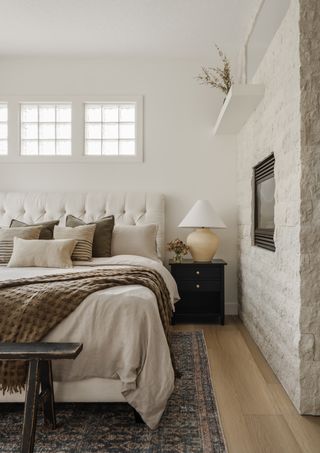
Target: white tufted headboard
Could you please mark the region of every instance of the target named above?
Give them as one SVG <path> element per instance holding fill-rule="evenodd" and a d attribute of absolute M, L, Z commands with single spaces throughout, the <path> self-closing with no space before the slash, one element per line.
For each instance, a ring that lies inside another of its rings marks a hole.
<path fill-rule="evenodd" d="M 91 191 L 88 192 L 0 192 L 0 226 L 8 226 L 13 218 L 30 224 L 49 220 L 60 219 L 60 224 L 64 226 L 66 214 L 71 214 L 88 222 L 98 219 L 107 215 L 115 215 L 115 224 L 137 225 L 155 223 L 159 226 L 157 236 L 158 255 L 164 259 L 164 229 L 165 225 L 164 198 L 163 194 L 136 192 L 111 192 Z"/>

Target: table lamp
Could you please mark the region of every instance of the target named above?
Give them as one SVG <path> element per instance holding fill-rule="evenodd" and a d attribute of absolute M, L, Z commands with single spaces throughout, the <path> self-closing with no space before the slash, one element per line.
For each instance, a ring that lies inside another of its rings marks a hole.
<path fill-rule="evenodd" d="M 212 228 L 226 228 L 226 226 L 207 200 L 198 200 L 178 226 L 184 228 L 197 228 L 187 238 L 187 243 L 194 261 L 201 262 L 210 262 L 217 251 L 219 240 L 218 236 L 209 229 Z"/>

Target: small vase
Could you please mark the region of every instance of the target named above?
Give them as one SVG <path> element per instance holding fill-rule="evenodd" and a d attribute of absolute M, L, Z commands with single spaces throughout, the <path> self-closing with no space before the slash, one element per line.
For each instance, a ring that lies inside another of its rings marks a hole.
<path fill-rule="evenodd" d="M 176 254 L 173 259 L 175 263 L 181 263 L 182 261 L 182 255 L 180 254 Z"/>

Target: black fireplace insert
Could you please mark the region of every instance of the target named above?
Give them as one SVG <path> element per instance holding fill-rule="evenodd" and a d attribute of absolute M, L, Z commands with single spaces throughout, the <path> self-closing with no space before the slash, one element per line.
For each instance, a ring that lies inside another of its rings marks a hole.
<path fill-rule="evenodd" d="M 274 232 L 275 227 L 274 222 L 275 192 L 275 182 L 274 173 L 275 161 L 274 154 L 272 154 L 255 166 L 253 170 L 254 172 L 254 245 L 267 249 L 271 251 L 275 251 Z"/>

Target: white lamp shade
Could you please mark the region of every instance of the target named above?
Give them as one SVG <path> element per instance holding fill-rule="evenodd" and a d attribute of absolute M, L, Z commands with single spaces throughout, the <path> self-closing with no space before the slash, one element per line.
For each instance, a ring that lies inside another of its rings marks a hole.
<path fill-rule="evenodd" d="M 178 227 L 193 228 L 226 228 L 226 226 L 220 217 L 215 211 L 207 200 L 198 200 L 184 218 L 178 226 Z"/>

